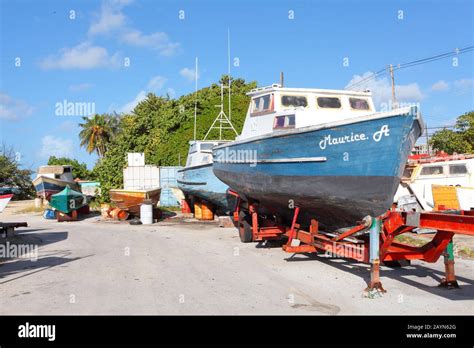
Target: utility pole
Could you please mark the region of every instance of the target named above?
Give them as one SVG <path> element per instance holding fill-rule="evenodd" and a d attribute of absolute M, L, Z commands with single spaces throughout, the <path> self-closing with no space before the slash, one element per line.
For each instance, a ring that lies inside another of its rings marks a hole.
<path fill-rule="evenodd" d="M 283 87 L 284 87 L 284 73 L 282 72 L 280 72 L 280 86 Z"/>
<path fill-rule="evenodd" d="M 392 89 L 392 109 L 399 107 L 397 105 L 395 94 L 395 88 L 394 73 L 393 66 L 391 63 L 389 67 L 391 77 Z"/>
<path fill-rule="evenodd" d="M 426 124 L 425 123 L 426 138 L 427 152 L 429 156 L 430 154 L 429 139 L 428 128 Z"/>

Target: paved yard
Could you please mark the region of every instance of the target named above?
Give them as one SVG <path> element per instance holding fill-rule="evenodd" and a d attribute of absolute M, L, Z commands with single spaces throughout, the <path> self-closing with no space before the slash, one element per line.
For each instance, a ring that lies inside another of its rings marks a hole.
<path fill-rule="evenodd" d="M 284 253 L 280 247 L 241 243 L 234 228 L 221 228 L 213 223 L 167 221 L 149 226 L 131 226 L 127 223 L 105 222 L 96 217 L 77 222 L 59 223 L 32 214 L 2 215 L 2 221 L 27 221 L 30 227 L 19 229 L 15 242 L 38 245 L 37 261 L 19 258 L 0 263 L 0 314 L 472 314 L 474 306 L 474 260 L 456 259 L 456 271 L 462 290 L 445 290 L 436 287 L 443 274 L 444 265 L 441 259 L 435 264 L 414 261 L 411 266 L 401 269 L 382 268 L 382 283 L 388 291 L 382 298 L 370 299 L 361 296 L 369 276 L 368 265 L 343 260 Z"/>

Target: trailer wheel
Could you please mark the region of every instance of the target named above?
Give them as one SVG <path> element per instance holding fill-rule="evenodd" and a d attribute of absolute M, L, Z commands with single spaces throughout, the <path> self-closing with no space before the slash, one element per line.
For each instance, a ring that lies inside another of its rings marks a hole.
<path fill-rule="evenodd" d="M 241 242 L 246 243 L 252 242 L 253 239 L 252 226 L 250 222 L 250 218 L 249 214 L 243 211 L 240 211 L 239 214 L 239 224 L 238 222 L 239 235 Z"/>

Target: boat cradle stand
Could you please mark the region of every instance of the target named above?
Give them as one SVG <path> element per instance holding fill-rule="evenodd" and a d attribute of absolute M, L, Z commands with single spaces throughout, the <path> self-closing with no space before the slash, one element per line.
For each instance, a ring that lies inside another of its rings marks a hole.
<path fill-rule="evenodd" d="M 15 232 L 15 228 L 22 227 L 28 227 L 28 224 L 25 222 L 14 222 L 4 223 L 0 222 L 0 236 L 3 238 L 7 238 L 13 236 Z"/>
<path fill-rule="evenodd" d="M 421 260 L 431 263 L 437 262 L 440 256 L 444 255 L 445 271 L 445 277 L 438 286 L 450 289 L 459 287 L 455 277 L 453 245 L 452 239 L 455 234 L 474 236 L 474 211 L 453 210 L 430 212 L 407 212 L 391 210 L 377 217 L 367 217 L 356 226 L 340 234 L 328 233 L 319 230 L 317 219 L 312 219 L 308 231 L 301 230 L 297 220 L 300 210 L 299 206 L 294 208 L 292 223 L 289 227 L 269 220 L 258 214 L 258 204 L 244 201 L 235 191 L 227 191 L 238 198 L 233 216 L 239 230 L 239 236 L 243 242 L 259 241 L 279 239 L 285 236 L 289 239 L 282 247 L 285 252 L 294 253 L 314 253 L 323 252 L 339 257 L 350 258 L 360 262 L 371 263 L 370 280 L 364 292 L 384 292 L 380 278 L 380 263 L 399 265 L 402 261 Z M 396 236 L 411 232 L 417 228 L 430 229 L 436 231 L 432 240 L 419 247 L 409 245 L 395 241 Z"/>

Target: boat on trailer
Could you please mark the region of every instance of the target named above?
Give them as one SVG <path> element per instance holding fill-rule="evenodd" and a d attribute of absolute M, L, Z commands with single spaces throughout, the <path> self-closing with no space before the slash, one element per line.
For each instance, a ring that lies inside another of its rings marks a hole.
<path fill-rule="evenodd" d="M 291 225 L 295 207 L 299 208 L 298 224 L 309 227 L 311 219 L 317 219 L 321 226 L 336 229 L 353 226 L 367 215 L 378 216 L 390 208 L 408 157 L 424 126 L 418 107 L 412 106 L 384 112 L 376 112 L 370 92 L 359 92 L 343 90 L 288 88 L 275 84 L 252 90 L 248 94 L 251 98 L 242 133 L 235 141 L 221 144 L 213 148 L 213 170 L 216 176 L 238 194 L 242 201 L 258 205 L 259 213 L 277 217 Z M 242 210 L 241 220 L 249 221 L 249 213 Z"/>

